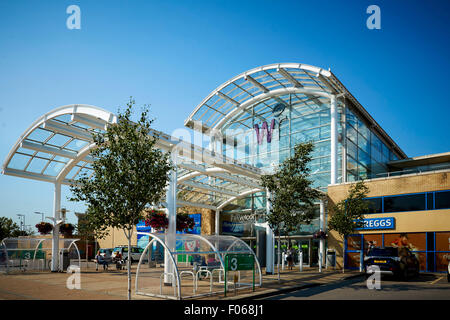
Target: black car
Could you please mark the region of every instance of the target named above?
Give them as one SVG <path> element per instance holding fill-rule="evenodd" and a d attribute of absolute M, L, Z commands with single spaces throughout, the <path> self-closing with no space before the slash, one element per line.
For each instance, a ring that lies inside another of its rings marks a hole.
<path fill-rule="evenodd" d="M 414 276 L 418 275 L 420 268 L 419 262 L 415 255 L 406 247 L 399 248 L 393 247 L 375 247 L 370 250 L 364 260 L 364 267 L 366 275 L 367 276 L 373 273 L 375 268 L 373 266 L 379 267 L 381 275 L 392 275 L 406 279 L 410 276 Z"/>

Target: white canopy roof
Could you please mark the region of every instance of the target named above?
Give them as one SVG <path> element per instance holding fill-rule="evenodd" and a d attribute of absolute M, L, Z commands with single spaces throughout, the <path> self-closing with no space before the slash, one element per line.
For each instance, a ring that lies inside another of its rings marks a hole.
<path fill-rule="evenodd" d="M 108 124 L 117 122 L 117 118 L 115 114 L 95 106 L 74 104 L 60 107 L 45 114 L 35 121 L 21 136 L 12 148 L 5 161 L 2 168 L 2 174 L 55 183 L 72 184 L 82 173 L 93 174 L 91 163 L 95 160 L 90 155 L 90 151 L 95 147 L 92 134 L 105 131 Z M 217 210 L 234 200 L 262 190 L 260 183 L 261 170 L 257 168 L 234 160 L 170 136 L 161 132 L 152 131 L 158 138 L 156 146 L 164 151 L 169 151 L 176 156 L 178 189 L 178 195 L 177 204 L 181 206 L 193 206 Z"/>

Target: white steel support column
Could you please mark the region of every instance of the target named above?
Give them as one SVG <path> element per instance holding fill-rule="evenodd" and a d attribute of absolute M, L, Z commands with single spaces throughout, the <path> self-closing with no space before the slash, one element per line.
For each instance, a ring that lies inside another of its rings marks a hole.
<path fill-rule="evenodd" d="M 325 231 L 325 207 L 323 199 L 320 199 L 320 209 L 319 224 L 319 228 L 321 231 Z M 323 259 L 325 255 L 324 250 L 325 252 L 325 239 L 320 239 L 319 242 L 319 272 L 323 271 L 322 270 L 323 263 Z"/>
<path fill-rule="evenodd" d="M 52 250 L 51 271 L 53 272 L 57 272 L 59 267 L 59 227 L 58 220 L 60 220 L 61 202 L 61 183 L 56 182 L 54 186 L 54 194 L 53 217 L 53 222 L 54 224 L 52 240 Z"/>
<path fill-rule="evenodd" d="M 216 210 L 215 213 L 215 235 L 219 235 L 220 223 L 220 210 Z"/>
<path fill-rule="evenodd" d="M 330 127 L 331 131 L 331 179 L 330 184 L 337 184 L 338 162 L 338 119 L 337 104 L 336 97 L 333 95 L 330 100 L 330 109 L 331 123 Z"/>
<path fill-rule="evenodd" d="M 275 240 L 273 231 L 268 223 L 266 223 L 266 274 L 273 274 L 274 272 L 274 242 Z M 269 200 L 271 196 L 271 194 L 266 188 L 266 214 L 270 214 L 271 206 L 271 204 Z"/>
<path fill-rule="evenodd" d="M 166 239 L 165 239 L 167 247 L 173 252 L 175 251 L 176 233 L 176 216 L 177 200 L 176 196 L 177 192 L 177 182 L 176 155 L 172 153 L 172 162 L 174 166 L 174 170 L 171 171 L 169 185 L 166 194 L 166 201 L 168 220 L 168 229 L 166 232 Z M 168 274 L 174 274 L 174 268 L 169 257 L 170 253 L 166 251 L 164 257 L 164 282 L 167 284 L 174 284 L 175 280 L 175 277 L 169 277 Z"/>
<path fill-rule="evenodd" d="M 343 99 L 342 117 L 341 121 L 342 125 L 342 143 L 341 141 L 342 146 L 341 151 L 342 149 L 342 161 L 341 159 L 342 165 L 342 178 L 341 182 L 347 182 L 347 119 L 346 115 L 347 111 L 347 103 L 345 97 Z"/>

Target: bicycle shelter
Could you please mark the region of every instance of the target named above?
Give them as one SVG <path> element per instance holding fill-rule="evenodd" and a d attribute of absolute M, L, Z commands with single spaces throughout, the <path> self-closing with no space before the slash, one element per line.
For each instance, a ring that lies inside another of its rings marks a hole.
<path fill-rule="evenodd" d="M 168 246 L 169 235 L 164 233 L 141 233 L 149 236 L 149 242 L 145 248 L 138 264 L 136 273 L 135 290 L 136 294 L 169 299 L 178 299 L 217 294 L 224 291 L 225 258 L 227 254 L 254 255 L 254 266 L 256 286 L 262 286 L 262 277 L 260 264 L 253 251 L 243 240 L 232 236 L 213 235 L 175 234 L 175 247 L 171 249 Z M 247 289 L 253 286 L 254 276 L 253 271 L 236 271 L 231 275 L 235 281 L 228 282 L 228 286 L 236 290 Z M 160 260 L 153 252 L 162 250 L 165 252 Z"/>
<path fill-rule="evenodd" d="M 52 238 L 5 238 L 0 245 L 0 270 L 8 273 L 16 271 L 43 271 L 51 269 L 52 251 Z M 81 266 L 80 254 L 76 242 L 80 239 L 59 238 L 59 271 L 64 271 L 70 265 L 76 265 Z"/>

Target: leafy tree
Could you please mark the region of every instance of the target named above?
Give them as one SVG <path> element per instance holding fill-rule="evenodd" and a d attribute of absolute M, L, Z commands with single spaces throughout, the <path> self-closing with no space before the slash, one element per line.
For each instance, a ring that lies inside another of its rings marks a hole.
<path fill-rule="evenodd" d="M 131 252 L 131 240 L 135 225 L 144 218 L 144 209 L 149 205 L 159 203 L 165 195 L 165 190 L 169 177 L 169 173 L 173 167 L 170 161 L 170 155 L 156 148 L 157 137 L 151 135 L 151 125 L 153 121 L 148 118 L 148 107 L 144 108 L 138 121 L 134 123 L 131 119 L 134 102 L 131 98 L 124 112 L 118 114 L 117 123 L 109 125 L 105 133 L 93 135 L 96 147 L 91 153 L 95 160 L 92 165 L 94 174 L 91 178 L 85 175 L 78 179 L 71 187 L 73 195 L 70 201 L 84 201 L 88 206 L 85 219 L 85 228 L 89 228 L 97 237 L 107 236 L 109 228 L 123 229 L 128 242 L 128 252 Z M 128 259 L 128 299 L 131 299 L 131 259 Z"/>
<path fill-rule="evenodd" d="M 343 239 L 346 239 L 348 235 L 353 234 L 357 228 L 363 227 L 364 214 L 368 212 L 369 207 L 368 202 L 363 200 L 368 196 L 369 189 L 362 180 L 351 186 L 347 198 L 342 200 L 336 204 L 331 206 L 330 211 L 330 218 L 328 224 L 328 229 L 337 231 Z"/>
<path fill-rule="evenodd" d="M 27 236 L 32 234 L 32 231 L 28 230 L 20 230 L 20 227 L 10 218 L 4 217 L 0 217 L 0 241 L 6 238 L 11 237 Z"/>
<path fill-rule="evenodd" d="M 321 197 L 321 193 L 312 187 L 313 182 L 309 180 L 310 172 L 308 165 L 311 160 L 311 153 L 314 147 L 312 142 L 297 144 L 294 150 L 294 155 L 284 160 L 273 174 L 262 176 L 262 184 L 273 196 L 267 200 L 271 202 L 272 208 L 266 218 L 268 223 L 278 238 L 278 279 L 280 279 L 279 269 L 281 233 L 288 235 L 294 231 L 302 224 L 309 224 L 314 217 L 314 202 Z"/>

